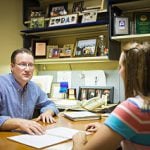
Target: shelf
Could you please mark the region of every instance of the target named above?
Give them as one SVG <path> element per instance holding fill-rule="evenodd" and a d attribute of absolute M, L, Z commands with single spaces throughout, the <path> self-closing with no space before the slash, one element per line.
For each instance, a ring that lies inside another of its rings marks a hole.
<path fill-rule="evenodd" d="M 135 34 L 131 35 L 127 35 L 117 36 L 112 36 L 111 39 L 114 40 L 121 41 L 122 40 L 126 40 L 127 39 L 128 40 L 141 38 L 144 39 L 148 39 L 149 38 L 150 40 L 150 34 L 139 34 L 133 35 Z"/>
<path fill-rule="evenodd" d="M 63 34 L 66 34 L 66 31 L 68 35 L 69 34 L 77 33 L 77 32 L 81 34 L 84 33 L 86 33 L 86 31 L 91 32 L 97 32 L 105 30 L 105 31 L 108 30 L 108 26 L 105 21 L 96 21 L 98 22 L 85 23 L 81 23 L 69 25 L 58 26 L 43 28 L 35 29 L 21 30 L 23 31 L 20 31 L 26 35 L 43 35 L 56 36 L 60 35 L 59 36 Z"/>
<path fill-rule="evenodd" d="M 98 56 L 100 57 L 96 56 L 98 57 L 84 57 L 68 58 L 60 58 L 44 59 L 35 59 L 35 64 L 61 64 L 59 63 L 63 64 L 67 64 L 80 63 L 91 63 L 100 62 L 104 62 L 108 61 L 108 57 L 106 56 Z"/>
<path fill-rule="evenodd" d="M 129 29 L 131 29 L 130 35 L 119 35 L 113 36 L 113 35 L 109 38 L 111 38 L 111 40 L 121 41 L 125 40 L 123 41 L 136 40 L 150 40 L 150 33 L 142 34 L 136 34 L 136 22 L 135 17 L 134 15 L 138 12 L 145 12 L 150 11 L 150 0 L 132 0 L 134 1 L 127 0 L 123 1 L 119 0 L 109 0 L 112 1 L 112 7 L 118 7 L 122 12 L 122 16 L 126 16 L 128 17 L 130 22 L 129 27 Z M 111 34 L 113 34 L 113 29 L 111 29 L 112 33 Z M 112 28 L 113 26 L 113 22 L 111 22 L 112 24 Z"/>
<path fill-rule="evenodd" d="M 108 9 L 105 9 L 101 10 L 97 10 L 97 13 L 104 13 L 105 12 L 106 14 L 107 10 Z M 27 21 L 25 21 L 24 24 L 30 24 L 31 21 L 29 20 Z M 80 13 L 77 15 L 81 16 L 85 13 L 83 12 L 87 12 L 85 11 L 82 12 L 84 13 Z M 50 17 L 48 18 L 43 19 L 46 21 L 48 21 L 50 20 Z"/>
<path fill-rule="evenodd" d="M 118 7 L 125 12 L 132 12 L 135 11 L 133 12 L 137 11 L 150 10 L 150 6 L 149 8 L 150 4 L 150 1 L 148 0 L 138 0 L 136 1 L 122 2 L 119 1 L 118 3 L 111 5 L 113 6 L 117 6 Z M 116 1 L 117 3 L 117 0 Z"/>
<path fill-rule="evenodd" d="M 55 58 L 49 59 L 35 59 L 35 64 L 38 68 L 38 70 L 97 70 L 101 69 L 106 70 L 113 69 L 117 69 L 118 65 L 118 61 L 110 61 L 107 56 L 101 57 L 103 56 L 95 57 L 86 57 L 68 58 L 59 58 L 53 59 Z"/>

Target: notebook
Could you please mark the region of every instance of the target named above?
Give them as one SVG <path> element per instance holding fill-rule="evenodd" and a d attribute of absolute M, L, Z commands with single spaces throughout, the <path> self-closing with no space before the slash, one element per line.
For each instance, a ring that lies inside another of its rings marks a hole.
<path fill-rule="evenodd" d="M 56 144 L 72 139 L 73 135 L 80 131 L 81 130 L 71 129 L 73 128 L 59 127 L 55 127 L 57 128 L 48 129 L 44 135 L 34 135 L 24 134 L 15 136 L 7 137 L 9 139 L 26 145 L 36 148 L 42 148 L 48 146 L 50 146 Z M 88 134 L 91 134 L 87 132 L 85 132 Z M 86 131 L 81 131 L 84 132 Z"/>
<path fill-rule="evenodd" d="M 99 119 L 102 117 L 98 114 L 87 111 L 77 111 L 75 112 L 64 112 L 64 116 L 69 119 L 74 121 L 85 120 L 92 120 Z"/>

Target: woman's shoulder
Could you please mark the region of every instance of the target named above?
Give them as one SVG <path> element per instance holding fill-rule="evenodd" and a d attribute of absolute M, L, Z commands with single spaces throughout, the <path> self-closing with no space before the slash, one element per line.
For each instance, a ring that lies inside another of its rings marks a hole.
<path fill-rule="evenodd" d="M 124 101 L 120 104 L 122 108 L 122 106 L 123 106 L 129 109 L 134 109 L 134 108 L 139 110 L 143 112 L 150 112 L 150 109 L 148 105 L 147 107 L 145 101 L 142 97 L 138 96 L 135 96 L 137 97 L 131 97 Z"/>
<path fill-rule="evenodd" d="M 137 99 L 134 97 L 130 98 L 129 98 L 121 102 L 117 107 L 117 108 L 121 108 L 124 109 L 122 108 L 126 109 L 124 108 L 128 109 L 132 109 L 134 107 L 138 108 L 139 104 Z"/>
<path fill-rule="evenodd" d="M 122 118 L 122 120 L 130 122 L 128 121 L 130 120 L 133 124 L 133 120 L 136 120 L 138 123 L 140 120 L 149 121 L 150 113 L 150 111 L 147 110 L 146 112 L 144 109 L 144 112 L 142 108 L 141 110 L 142 103 L 143 105 L 142 101 L 144 100 L 140 99 L 138 98 L 140 97 L 136 97 L 134 98 L 129 98 L 125 101 L 124 101 L 116 107 L 112 113 L 113 115 L 119 117 L 117 118 Z"/>

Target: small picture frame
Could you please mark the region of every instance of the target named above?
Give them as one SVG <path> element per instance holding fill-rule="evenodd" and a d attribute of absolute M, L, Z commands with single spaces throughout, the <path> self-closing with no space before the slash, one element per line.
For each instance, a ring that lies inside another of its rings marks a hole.
<path fill-rule="evenodd" d="M 63 15 L 67 15 L 68 7 L 68 3 L 64 2 L 66 3 L 64 3 L 50 4 L 49 7 L 49 16 L 52 17 L 62 16 Z"/>
<path fill-rule="evenodd" d="M 77 23 L 77 18 L 78 18 L 77 14 L 72 14 L 70 15 L 61 16 L 55 17 L 51 17 L 49 23 L 49 27 L 56 26 L 64 25 L 75 24 Z"/>
<path fill-rule="evenodd" d="M 41 16 L 42 17 L 31 17 L 30 22 L 30 27 L 31 29 L 38 28 L 44 28 L 45 24 L 45 18 Z"/>
<path fill-rule="evenodd" d="M 44 10 L 40 7 L 28 7 L 27 12 L 27 20 L 29 20 L 34 17 L 38 17 L 45 16 L 45 14 Z"/>
<path fill-rule="evenodd" d="M 72 13 L 81 13 L 84 9 L 83 10 L 84 5 L 83 7 L 84 3 L 84 1 L 77 1 L 79 2 L 74 2 L 73 4 Z"/>
<path fill-rule="evenodd" d="M 88 12 L 84 12 L 82 16 L 82 20 L 81 23 L 95 22 L 97 21 L 97 11 L 86 11 Z"/>
<path fill-rule="evenodd" d="M 87 100 L 88 99 L 87 95 L 88 97 L 88 89 L 87 88 L 83 88 L 79 90 L 79 98 L 78 99 L 82 101 L 83 100 Z"/>
<path fill-rule="evenodd" d="M 33 54 L 35 58 L 46 58 L 46 57 L 47 51 L 46 53 L 47 49 L 47 42 L 48 44 L 47 40 L 33 40 L 33 47 L 32 48 Z"/>
<path fill-rule="evenodd" d="M 38 7 L 34 7 L 30 8 L 30 15 L 31 19 L 33 17 L 39 17 L 44 16 L 44 12 L 42 8 Z"/>
<path fill-rule="evenodd" d="M 100 89 L 95 89 L 95 96 L 98 97 L 102 97 L 102 90 Z"/>
<path fill-rule="evenodd" d="M 95 89 L 91 88 L 92 89 L 88 89 L 88 99 L 92 99 L 91 98 L 95 97 Z"/>
<path fill-rule="evenodd" d="M 78 99 L 81 100 L 88 100 L 94 97 L 98 97 L 102 98 L 103 96 L 107 96 L 107 104 L 111 104 L 113 103 L 114 93 L 114 87 L 112 86 L 80 86 L 79 89 Z"/>
<path fill-rule="evenodd" d="M 52 53 L 52 58 L 59 58 L 60 54 L 60 49 L 58 48 L 53 48 Z"/>
<path fill-rule="evenodd" d="M 62 99 L 64 95 L 61 93 L 60 92 L 60 82 L 52 82 L 50 94 L 50 98 Z"/>
<path fill-rule="evenodd" d="M 88 57 L 92 56 L 96 56 L 96 50 L 97 42 L 97 38 L 92 38 L 90 39 L 80 39 L 76 41 L 76 44 L 74 52 L 74 56 L 77 57 L 84 57 L 88 56 Z"/>
<path fill-rule="evenodd" d="M 114 35 L 128 35 L 129 33 L 129 18 L 127 17 L 115 17 L 114 20 Z"/>
<path fill-rule="evenodd" d="M 67 93 L 67 98 L 70 100 L 75 100 L 76 98 L 76 89 L 74 88 L 68 88 Z"/>
<path fill-rule="evenodd" d="M 45 58 L 52 58 L 53 50 L 54 49 L 56 49 L 54 48 L 58 49 L 58 45 L 47 45 L 47 57 Z"/>
<path fill-rule="evenodd" d="M 74 48 L 74 44 L 65 44 L 63 47 L 61 52 L 60 53 L 60 57 L 72 57 L 73 50 Z"/>

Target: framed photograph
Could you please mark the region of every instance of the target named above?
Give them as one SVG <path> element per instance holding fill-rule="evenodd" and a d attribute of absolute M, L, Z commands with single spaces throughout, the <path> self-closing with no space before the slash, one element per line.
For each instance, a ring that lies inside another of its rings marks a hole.
<path fill-rule="evenodd" d="M 90 99 L 94 97 L 95 97 L 95 89 L 88 89 L 88 99 Z"/>
<path fill-rule="evenodd" d="M 114 93 L 114 87 L 110 86 L 95 86 L 97 87 L 93 86 L 87 86 L 89 87 L 85 86 L 80 86 L 79 88 L 79 92 L 78 99 L 81 100 L 85 99 L 88 100 L 94 97 L 98 97 L 102 98 L 103 96 L 107 96 L 107 102 L 108 104 L 112 104 L 113 103 Z"/>
<path fill-rule="evenodd" d="M 70 100 L 75 100 L 76 98 L 76 89 L 74 88 L 68 88 L 67 93 L 67 98 Z"/>
<path fill-rule="evenodd" d="M 66 25 L 71 24 L 76 24 L 77 22 L 77 18 L 78 18 L 77 14 L 73 14 L 69 15 L 55 17 L 51 17 L 49 23 L 49 27 L 54 26 Z"/>
<path fill-rule="evenodd" d="M 67 15 L 68 7 L 68 3 L 64 2 L 66 3 L 64 3 L 50 4 L 49 7 L 49 15 L 50 17 L 54 17 L 58 16 Z"/>
<path fill-rule="evenodd" d="M 53 50 L 54 49 L 56 49 L 54 48 L 58 49 L 58 45 L 47 45 L 47 57 L 45 58 L 52 58 Z"/>
<path fill-rule="evenodd" d="M 81 100 L 87 100 L 88 99 L 87 95 L 88 97 L 88 89 L 87 88 L 83 88 L 79 90 L 79 95 L 78 99 Z"/>
<path fill-rule="evenodd" d="M 72 57 L 73 50 L 74 48 L 74 44 L 65 44 L 60 52 L 60 57 Z"/>
<path fill-rule="evenodd" d="M 61 93 L 60 92 L 60 82 L 53 82 L 51 88 L 50 94 L 50 98 L 55 98 L 59 99 L 63 98 L 64 95 Z"/>
<path fill-rule="evenodd" d="M 114 35 L 125 35 L 129 34 L 129 21 L 128 17 L 115 17 L 114 20 Z"/>
<path fill-rule="evenodd" d="M 59 58 L 60 54 L 60 49 L 58 48 L 53 48 L 52 53 L 52 58 Z"/>
<path fill-rule="evenodd" d="M 40 7 L 28 7 L 27 10 L 26 16 L 27 15 L 26 21 L 31 19 L 33 17 L 38 17 L 45 16 L 45 14 L 44 10 Z"/>
<path fill-rule="evenodd" d="M 102 97 L 102 89 L 95 89 L 95 96 L 98 97 Z"/>
<path fill-rule="evenodd" d="M 29 14 L 30 12 L 29 16 L 30 18 L 35 17 L 40 17 L 45 15 L 43 9 L 39 7 L 33 7 L 29 8 L 30 10 Z"/>
<path fill-rule="evenodd" d="M 36 28 L 44 28 L 45 24 L 45 18 L 43 17 L 32 17 L 30 20 L 30 27 L 31 29 Z"/>
<path fill-rule="evenodd" d="M 84 12 L 82 16 L 82 20 L 81 23 L 94 22 L 98 21 L 97 20 L 97 11 L 86 11 L 88 12 Z"/>
<path fill-rule="evenodd" d="M 78 13 L 83 11 L 84 9 L 83 10 L 84 5 L 83 7 L 84 3 L 84 1 L 77 1 L 79 2 L 74 2 L 73 4 L 72 13 Z"/>
<path fill-rule="evenodd" d="M 91 38 L 93 39 L 83 39 L 77 40 L 74 52 L 74 56 L 79 57 L 91 56 L 95 56 L 96 54 L 97 39 L 95 38 Z"/>
<path fill-rule="evenodd" d="M 33 40 L 33 45 L 32 49 L 34 57 L 37 58 L 46 58 L 46 55 L 47 51 L 46 53 L 47 49 L 47 40 Z"/>

